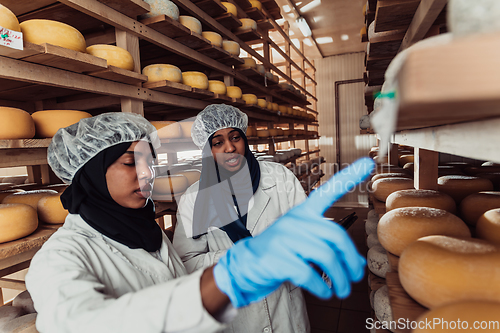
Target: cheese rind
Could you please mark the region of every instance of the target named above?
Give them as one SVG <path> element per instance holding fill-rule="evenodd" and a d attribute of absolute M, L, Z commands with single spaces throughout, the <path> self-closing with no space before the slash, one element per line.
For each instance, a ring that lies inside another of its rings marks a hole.
<path fill-rule="evenodd" d="M 58 192 L 54 190 L 43 189 L 39 190 L 32 190 L 20 192 L 13 193 L 6 197 L 2 200 L 2 204 L 7 204 L 20 203 L 29 205 L 36 210 L 38 205 L 38 201 L 43 197 L 52 194 L 57 194 Z"/>
<path fill-rule="evenodd" d="M 221 81 L 217 80 L 209 80 L 208 90 L 213 92 L 217 94 L 226 94 L 227 90 L 225 83 Z"/>
<path fill-rule="evenodd" d="M 41 44 L 46 43 L 66 48 L 85 53 L 86 52 L 86 42 L 84 36 L 76 29 L 71 26 L 61 22 L 51 20 L 39 19 L 32 19 L 20 23 L 21 31 L 23 34 L 23 40 L 29 42 L 36 44 Z"/>
<path fill-rule="evenodd" d="M 483 191 L 493 191 L 493 186 L 492 182 L 488 179 L 471 176 L 447 175 L 449 176 L 442 176 L 438 178 L 438 190 L 447 194 L 451 196 L 456 202 L 458 205 L 466 197 L 471 194 Z"/>
<path fill-rule="evenodd" d="M 209 86 L 209 82 L 208 78 L 204 73 L 195 71 L 186 71 L 188 72 L 183 72 L 182 75 L 183 83 L 187 85 L 195 88 L 207 90 Z"/>
<path fill-rule="evenodd" d="M 21 32 L 21 28 L 18 20 L 15 14 L 9 9 L 1 4 L 0 5 L 0 26 L 7 29 L 19 32 Z"/>
<path fill-rule="evenodd" d="M 219 34 L 215 32 L 209 31 L 203 31 L 202 34 L 202 36 L 210 41 L 212 45 L 220 47 L 222 47 L 222 36 Z"/>
<path fill-rule="evenodd" d="M 0 106 L 0 139 L 4 140 L 19 139 L 29 139 L 35 137 L 35 123 L 33 119 L 29 113 L 21 109 L 8 107 L 4 107 Z"/>
<path fill-rule="evenodd" d="M 33 119 L 35 124 L 36 133 L 36 137 L 41 138 L 49 138 L 53 137 L 60 128 L 64 128 L 76 123 L 82 119 L 92 117 L 91 114 L 83 111 L 73 110 L 45 110 L 41 111 L 38 111 L 32 114 Z"/>
<path fill-rule="evenodd" d="M 196 18 L 191 16 L 181 15 L 179 17 L 179 21 L 181 24 L 189 29 L 194 32 L 201 35 L 202 33 L 202 25 L 200 21 Z"/>
<path fill-rule="evenodd" d="M 485 191 L 471 194 L 463 199 L 460 203 L 459 209 L 461 218 L 467 223 L 471 225 L 475 225 L 480 217 L 486 212 L 492 209 L 500 208 L 500 192 L 496 191 Z"/>
<path fill-rule="evenodd" d="M 257 96 L 253 94 L 242 94 L 242 96 L 241 98 L 247 103 L 245 104 L 252 105 L 256 105 L 257 103 Z"/>
<path fill-rule="evenodd" d="M 228 97 L 241 99 L 242 95 L 242 89 L 236 86 L 229 86 L 228 85 L 226 94 Z"/>
<path fill-rule="evenodd" d="M 226 8 L 226 12 L 231 14 L 235 16 L 237 16 L 237 9 L 235 5 L 229 2 L 221 2 L 222 5 Z"/>
<path fill-rule="evenodd" d="M 237 42 L 228 40 L 224 40 L 222 44 L 222 48 L 229 53 L 236 56 L 239 56 L 240 52 L 240 46 Z"/>
<path fill-rule="evenodd" d="M 477 222 L 476 227 L 476 234 L 477 238 L 483 239 L 500 246 L 500 209 L 491 209 L 480 216 Z"/>
<path fill-rule="evenodd" d="M 147 66 L 143 68 L 142 73 L 148 77 L 148 82 L 156 82 L 165 80 L 173 82 L 182 83 L 182 74 L 181 70 L 177 67 L 173 65 L 167 64 L 153 64 Z"/>
<path fill-rule="evenodd" d="M 26 236 L 34 232 L 38 226 L 38 222 L 36 209 L 29 205 L 18 203 L 13 203 L 9 204 L 0 204 L 0 243 L 3 243 L 15 240 Z"/>
<path fill-rule="evenodd" d="M 447 194 L 432 190 L 414 189 L 409 189 L 407 190 L 402 190 L 391 193 L 386 200 L 386 210 L 389 211 L 393 209 L 407 207 L 426 207 L 442 209 L 454 214 L 456 213 L 456 205 L 454 200 Z"/>
<path fill-rule="evenodd" d="M 101 58 L 106 59 L 108 66 L 113 66 L 127 70 L 133 71 L 135 67 L 134 60 L 131 54 L 126 50 L 120 47 L 112 45 L 102 44 L 96 44 L 90 46 L 86 49 L 88 53 L 97 57 Z"/>
<path fill-rule="evenodd" d="M 172 121 L 150 121 L 151 123 L 157 130 L 158 137 L 161 139 L 169 139 L 180 138 L 182 135 L 181 128 L 178 122 Z"/>
<path fill-rule="evenodd" d="M 374 181 L 371 185 L 373 191 L 373 195 L 376 199 L 380 201 L 385 202 L 388 196 L 392 193 L 400 190 L 413 189 L 414 187 L 414 182 L 412 179 L 406 178 L 392 177 L 394 178 L 382 178 Z"/>
<path fill-rule="evenodd" d="M 60 224 L 64 223 L 65 219 L 69 212 L 64 208 L 60 199 L 61 193 L 53 194 L 47 195 L 43 197 L 38 201 L 37 208 L 37 213 L 40 220 L 46 223 L 51 224 Z"/>

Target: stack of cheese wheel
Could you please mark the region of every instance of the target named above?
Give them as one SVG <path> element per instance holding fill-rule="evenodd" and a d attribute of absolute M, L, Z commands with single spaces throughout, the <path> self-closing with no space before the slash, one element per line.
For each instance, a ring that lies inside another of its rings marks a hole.
<path fill-rule="evenodd" d="M 244 60 L 244 63 L 237 66 L 240 68 L 254 68 L 254 70 L 257 66 L 256 60 L 251 57 L 243 57 L 245 58 L 240 58 Z"/>
<path fill-rule="evenodd" d="M 231 14 L 235 16 L 237 16 L 237 9 L 235 5 L 229 2 L 221 2 L 222 5 L 226 8 L 226 12 Z"/>
<path fill-rule="evenodd" d="M 191 30 L 191 31 L 201 35 L 202 33 L 202 25 L 200 21 L 196 18 L 191 16 L 181 15 L 179 17 L 179 22 L 184 26 Z"/>
<path fill-rule="evenodd" d="M 409 170 L 407 171 L 413 174 L 414 172 L 414 163 L 412 162 L 408 162 L 410 163 L 406 163 L 403 167 L 404 170 Z"/>
<path fill-rule="evenodd" d="M 228 86 L 227 88 L 226 95 L 229 97 L 234 98 L 241 99 L 242 95 L 242 89 L 236 86 Z"/>
<path fill-rule="evenodd" d="M 17 139 L 29 139 L 35 137 L 35 124 L 33 119 L 29 113 L 23 110 L 17 108 L 5 107 L 0 107 L 0 139 L 4 140 Z"/>
<path fill-rule="evenodd" d="M 53 194 L 58 194 L 58 192 L 54 190 L 42 189 L 37 190 L 32 190 L 17 192 L 5 197 L 2 201 L 2 204 L 7 204 L 18 203 L 30 205 L 32 207 L 36 210 L 38 206 L 38 201 L 45 196 Z"/>
<path fill-rule="evenodd" d="M 249 137 L 253 137 L 257 136 L 257 131 L 254 126 L 249 126 L 247 127 L 246 136 Z"/>
<path fill-rule="evenodd" d="M 438 178 L 438 190 L 447 194 L 451 196 L 456 202 L 458 204 L 466 197 L 471 194 L 483 191 L 489 191 L 493 190 L 493 184 L 487 179 L 477 177 L 469 176 L 447 175 L 449 176 L 442 176 Z"/>
<path fill-rule="evenodd" d="M 500 246 L 500 209 L 497 208 L 486 211 L 483 215 L 481 215 L 477 221 L 476 228 L 476 237 L 486 240 L 496 245 Z"/>
<path fill-rule="evenodd" d="M 245 18 L 241 18 L 240 20 L 242 24 L 243 25 L 239 27 L 235 30 L 240 31 L 242 31 L 250 29 L 253 30 L 257 30 L 257 23 L 253 19 Z"/>
<path fill-rule="evenodd" d="M 0 4 L 0 26 L 7 29 L 19 32 L 21 32 L 21 28 L 18 20 L 16 16 L 11 10 L 4 6 Z"/>
<path fill-rule="evenodd" d="M 415 300 L 427 308 L 432 309 L 448 304 L 469 300 L 499 301 L 500 297 L 500 269 L 500 247 L 480 239 L 453 237 L 441 235 L 435 235 L 421 238 L 411 244 L 405 249 L 400 257 L 398 268 L 398 272 L 401 284 L 407 293 Z"/>
<path fill-rule="evenodd" d="M 71 110 L 45 110 L 41 111 L 38 111 L 32 114 L 33 119 L 35 124 L 36 133 L 36 137 L 41 138 L 51 138 L 60 128 L 64 128 L 76 123 L 82 119 L 92 117 L 92 115 L 88 113 L 83 111 Z"/>
<path fill-rule="evenodd" d="M 373 195 L 376 199 L 380 201 L 385 202 L 388 196 L 392 193 L 401 190 L 410 189 L 414 189 L 414 182 L 411 178 L 393 177 L 391 178 L 384 178 L 378 179 L 371 184 L 371 186 L 373 191 Z"/>
<path fill-rule="evenodd" d="M 269 137 L 270 135 L 269 130 L 265 130 L 261 129 L 263 130 L 257 130 L 257 137 Z"/>
<path fill-rule="evenodd" d="M 113 66 L 127 70 L 133 71 L 135 67 L 134 60 L 131 54 L 126 50 L 120 47 L 112 45 L 102 44 L 97 44 L 89 46 L 86 50 L 88 54 L 101 58 L 106 59 L 108 66 Z"/>
<path fill-rule="evenodd" d="M 256 105 L 257 103 L 257 96 L 253 94 L 242 94 L 242 97 L 241 97 L 245 102 L 248 105 Z"/>
<path fill-rule="evenodd" d="M 403 168 L 406 163 L 414 163 L 414 155 L 410 155 L 404 154 L 406 155 L 400 155 L 398 159 L 399 161 L 399 166 Z"/>
<path fill-rule="evenodd" d="M 208 83 L 208 90 L 216 94 L 226 95 L 227 89 L 225 83 L 221 81 L 217 80 L 209 80 Z"/>
<path fill-rule="evenodd" d="M 174 199 L 173 195 L 181 194 L 187 189 L 189 185 L 189 181 L 184 175 L 178 174 L 167 176 L 160 176 L 155 178 L 153 190 L 152 198 L 156 200 L 163 200 L 170 201 Z"/>
<path fill-rule="evenodd" d="M 412 207 L 427 207 L 445 210 L 452 214 L 456 214 L 456 205 L 454 200 L 448 195 L 435 190 L 415 189 L 409 189 L 407 190 L 402 190 L 391 193 L 386 200 L 386 211 L 390 211 L 397 208 Z"/>
<path fill-rule="evenodd" d="M 222 41 L 223 43 L 222 37 L 221 35 L 215 32 L 209 31 L 203 31 L 202 34 L 203 37 L 210 41 L 211 44 L 218 47 L 222 47 Z"/>
<path fill-rule="evenodd" d="M 30 42 L 36 44 L 41 44 L 46 43 L 85 53 L 86 52 L 86 41 L 82 34 L 76 29 L 66 24 L 56 21 L 41 19 L 33 19 L 25 21 L 20 24 L 21 30 L 23 34 L 23 41 Z"/>
<path fill-rule="evenodd" d="M 183 72 L 182 75 L 183 84 L 190 86 L 194 88 L 202 89 L 207 90 L 209 85 L 208 78 L 204 73 L 195 71 L 186 71 L 188 72 Z"/>
<path fill-rule="evenodd" d="M 182 134 L 182 137 L 187 138 L 191 138 L 191 131 L 194 121 L 182 121 L 177 123 L 180 125 Z"/>
<path fill-rule="evenodd" d="M 222 49 L 226 51 L 232 55 L 237 56 L 239 56 L 240 52 L 240 46 L 237 42 L 229 40 L 224 40 L 222 43 Z"/>
<path fill-rule="evenodd" d="M 483 191 L 485 192 L 480 192 L 469 195 L 462 200 L 459 207 L 460 213 L 461 218 L 467 223 L 474 226 L 478 220 L 485 212 L 496 208 L 500 208 L 500 192 L 492 191 Z"/>
<path fill-rule="evenodd" d="M 60 224 L 64 223 L 66 216 L 68 215 L 68 211 L 64 208 L 60 199 L 61 193 L 51 194 L 44 196 L 38 201 L 37 208 L 37 212 L 39 220 L 46 223 L 51 224 Z"/>
<path fill-rule="evenodd" d="M 36 230 L 38 226 L 38 221 L 36 209 L 29 205 L 18 203 L 12 203 L 10 204 L 0 204 L 0 243 L 8 242 L 27 236 Z"/>
<path fill-rule="evenodd" d="M 171 1 L 167 0 L 143 0 L 150 5 L 150 10 L 147 14 L 141 15 L 141 18 L 145 18 L 152 17 L 160 15 L 165 15 L 177 21 L 179 18 L 179 10 L 177 6 Z"/>
<path fill-rule="evenodd" d="M 187 169 L 189 170 L 184 170 L 176 174 L 184 176 L 188 181 L 188 187 L 200 180 L 201 175 L 201 171 L 197 169 Z"/>
<path fill-rule="evenodd" d="M 258 99 L 257 102 L 257 104 L 259 107 L 266 108 L 268 103 L 265 99 Z"/>
<path fill-rule="evenodd" d="M 380 219 L 377 229 L 378 238 L 382 246 L 389 252 L 399 257 L 403 251 L 407 246 L 421 237 L 432 235 L 444 235 L 456 237 L 471 237 L 470 231 L 466 224 L 458 217 L 444 210 L 426 207 L 406 207 L 404 208 L 396 208 L 384 214 Z"/>
<path fill-rule="evenodd" d="M 161 139 L 173 139 L 182 137 L 181 127 L 180 126 L 178 122 L 172 121 L 151 121 L 151 123 L 157 130 L 158 137 Z"/>
<path fill-rule="evenodd" d="M 142 73 L 148 77 L 148 82 L 168 81 L 180 83 L 182 82 L 182 74 L 181 70 L 177 67 L 173 65 L 167 64 L 153 64 L 147 66 L 143 68 Z"/>

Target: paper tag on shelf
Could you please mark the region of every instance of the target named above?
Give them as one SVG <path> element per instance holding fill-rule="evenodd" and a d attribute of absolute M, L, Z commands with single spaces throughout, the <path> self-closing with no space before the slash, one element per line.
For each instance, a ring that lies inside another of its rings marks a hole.
<path fill-rule="evenodd" d="M 14 49 L 23 50 L 23 41 L 22 32 L 19 32 L 4 28 L 0 26 L 0 45 L 6 46 Z"/>
<path fill-rule="evenodd" d="M 372 128 L 374 129 L 380 140 L 379 149 L 379 156 L 386 156 L 388 149 L 388 145 L 391 141 L 391 137 L 394 133 L 396 129 L 399 101 L 397 94 L 397 89 L 394 89 L 387 92 L 381 93 L 377 96 L 380 104 L 378 108 L 373 113 L 370 120 Z"/>

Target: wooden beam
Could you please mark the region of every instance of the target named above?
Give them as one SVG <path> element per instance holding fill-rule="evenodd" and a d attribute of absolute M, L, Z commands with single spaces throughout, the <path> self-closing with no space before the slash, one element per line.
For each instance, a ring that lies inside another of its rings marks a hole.
<path fill-rule="evenodd" d="M 415 189 L 419 189 L 436 190 L 438 189 L 437 178 L 438 180 L 438 169 L 439 153 L 435 151 L 432 151 L 416 147 L 414 150 L 414 155 L 415 159 L 414 164 L 414 185 Z"/>

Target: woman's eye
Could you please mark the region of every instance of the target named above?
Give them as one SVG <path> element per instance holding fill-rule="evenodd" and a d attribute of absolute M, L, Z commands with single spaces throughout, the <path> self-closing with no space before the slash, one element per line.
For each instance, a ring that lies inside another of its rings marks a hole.
<path fill-rule="evenodd" d="M 124 165 L 129 166 L 135 166 L 135 162 L 131 162 L 133 163 L 124 163 Z"/>
<path fill-rule="evenodd" d="M 238 141 L 241 137 L 242 136 L 235 136 L 231 139 L 234 141 Z"/>
<path fill-rule="evenodd" d="M 220 142 L 217 142 L 213 143 L 213 146 L 218 146 L 222 143 Z"/>

